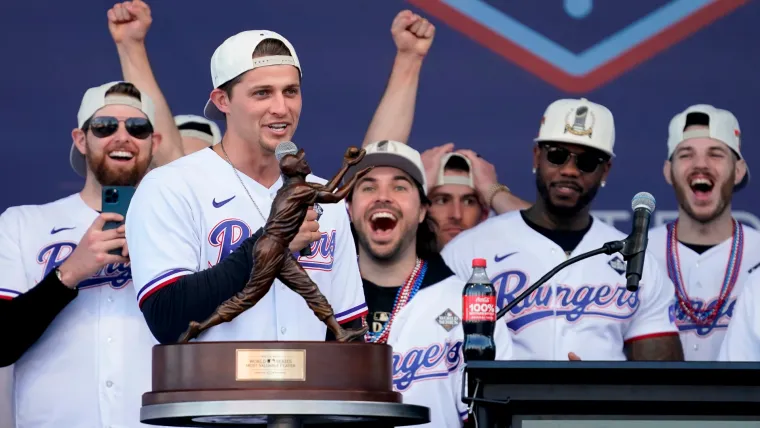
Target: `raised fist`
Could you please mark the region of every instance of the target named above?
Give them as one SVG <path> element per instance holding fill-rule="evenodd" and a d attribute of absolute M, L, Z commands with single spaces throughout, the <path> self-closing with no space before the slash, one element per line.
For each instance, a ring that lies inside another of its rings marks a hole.
<path fill-rule="evenodd" d="M 151 12 L 149 6 L 141 0 L 134 0 L 115 4 L 107 13 L 109 30 L 115 43 L 143 43 L 152 21 Z"/>
<path fill-rule="evenodd" d="M 416 55 L 420 57 L 424 57 L 430 48 L 435 34 L 435 26 L 427 20 L 409 10 L 404 10 L 397 15 L 394 20 L 391 27 L 391 33 L 399 53 L 403 53 Z"/>
<path fill-rule="evenodd" d="M 346 165 L 353 166 L 357 164 L 364 158 L 365 154 L 365 150 L 355 147 L 349 147 L 345 153 L 344 158 L 344 162 Z"/>

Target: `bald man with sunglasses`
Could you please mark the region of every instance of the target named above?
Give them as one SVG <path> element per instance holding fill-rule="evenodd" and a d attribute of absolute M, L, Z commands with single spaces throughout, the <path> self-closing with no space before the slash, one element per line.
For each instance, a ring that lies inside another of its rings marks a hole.
<path fill-rule="evenodd" d="M 499 215 L 457 235 L 442 251 L 444 259 L 457 276 L 466 280 L 471 274 L 471 260 L 477 257 L 488 258 L 487 272 L 498 292 L 497 305 L 502 308 L 550 270 L 571 257 L 599 248 L 606 242 L 624 239 L 626 235 L 590 214 L 591 202 L 606 182 L 612 163 L 615 135 L 613 114 L 604 106 L 582 99 L 564 99 L 553 102 L 545 111 L 533 151 L 533 171 L 536 176 L 537 196 L 535 204 L 527 209 Z M 674 286 L 652 256 L 647 256 L 639 291 L 626 291 L 625 263 L 619 254 L 596 256 L 567 267 L 551 279 L 528 298 L 514 307 L 500 322 L 506 322 L 513 334 L 516 360 L 684 360 L 672 309 Z"/>

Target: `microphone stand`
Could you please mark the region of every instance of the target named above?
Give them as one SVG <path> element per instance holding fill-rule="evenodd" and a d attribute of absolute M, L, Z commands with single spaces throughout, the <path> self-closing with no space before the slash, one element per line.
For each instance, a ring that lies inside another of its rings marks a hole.
<path fill-rule="evenodd" d="M 601 254 L 605 254 L 610 255 L 617 252 L 622 252 L 627 247 L 631 247 L 626 243 L 630 240 L 626 239 L 621 241 L 613 241 L 605 243 L 602 247 L 573 257 L 561 263 L 552 269 L 526 290 L 510 302 L 502 309 L 497 313 L 496 320 L 500 319 L 515 306 L 524 300 L 533 292 L 564 268 L 570 265 L 585 259 Z M 624 253 L 624 258 L 631 256 L 626 256 Z"/>

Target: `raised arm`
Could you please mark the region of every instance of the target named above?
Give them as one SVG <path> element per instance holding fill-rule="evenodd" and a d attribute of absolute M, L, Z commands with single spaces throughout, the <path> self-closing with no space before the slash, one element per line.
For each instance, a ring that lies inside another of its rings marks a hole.
<path fill-rule="evenodd" d="M 155 115 L 157 123 L 153 124 L 156 130 L 163 135 L 163 140 L 155 155 L 153 167 L 163 165 L 184 156 L 181 136 L 175 122 L 167 101 L 163 95 L 155 78 L 150 65 L 145 44 L 146 35 L 152 22 L 150 7 L 141 0 L 136 0 L 116 4 L 107 12 L 109 30 L 116 45 L 124 80 L 134 84 L 141 91 L 151 97 L 155 105 Z"/>
<path fill-rule="evenodd" d="M 407 143 L 411 130 L 413 121 L 420 74 L 423 60 L 429 50 L 435 34 L 435 28 L 432 23 L 408 10 L 404 10 L 397 15 L 391 26 L 391 33 L 397 48 L 397 52 L 386 89 L 370 124 L 363 143 L 363 147 L 372 142 L 384 140 L 391 140 Z"/>
<path fill-rule="evenodd" d="M 336 203 L 344 199 L 355 185 L 356 181 L 368 173 L 373 167 L 367 167 L 355 174 L 351 179 L 335 192 L 319 191 L 317 197 L 317 203 Z"/>
<path fill-rule="evenodd" d="M 332 193 L 343 179 L 349 168 L 359 163 L 364 158 L 365 150 L 354 147 L 350 147 L 345 151 L 343 164 L 338 173 L 326 184 L 320 188 L 321 191 Z"/>

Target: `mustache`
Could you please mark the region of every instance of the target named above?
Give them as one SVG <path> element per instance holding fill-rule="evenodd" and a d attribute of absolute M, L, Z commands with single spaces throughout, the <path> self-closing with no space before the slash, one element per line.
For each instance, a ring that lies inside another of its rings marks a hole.
<path fill-rule="evenodd" d="M 578 184 L 577 182 L 565 180 L 563 181 L 557 181 L 550 183 L 550 187 L 567 187 L 577 191 L 582 192 L 583 191 L 583 187 Z"/>
<path fill-rule="evenodd" d="M 391 204 L 386 202 L 377 202 L 367 209 L 367 215 L 364 217 L 368 218 L 375 212 L 380 210 L 384 210 L 392 212 L 398 219 L 402 219 L 402 214 L 400 210 Z"/>

